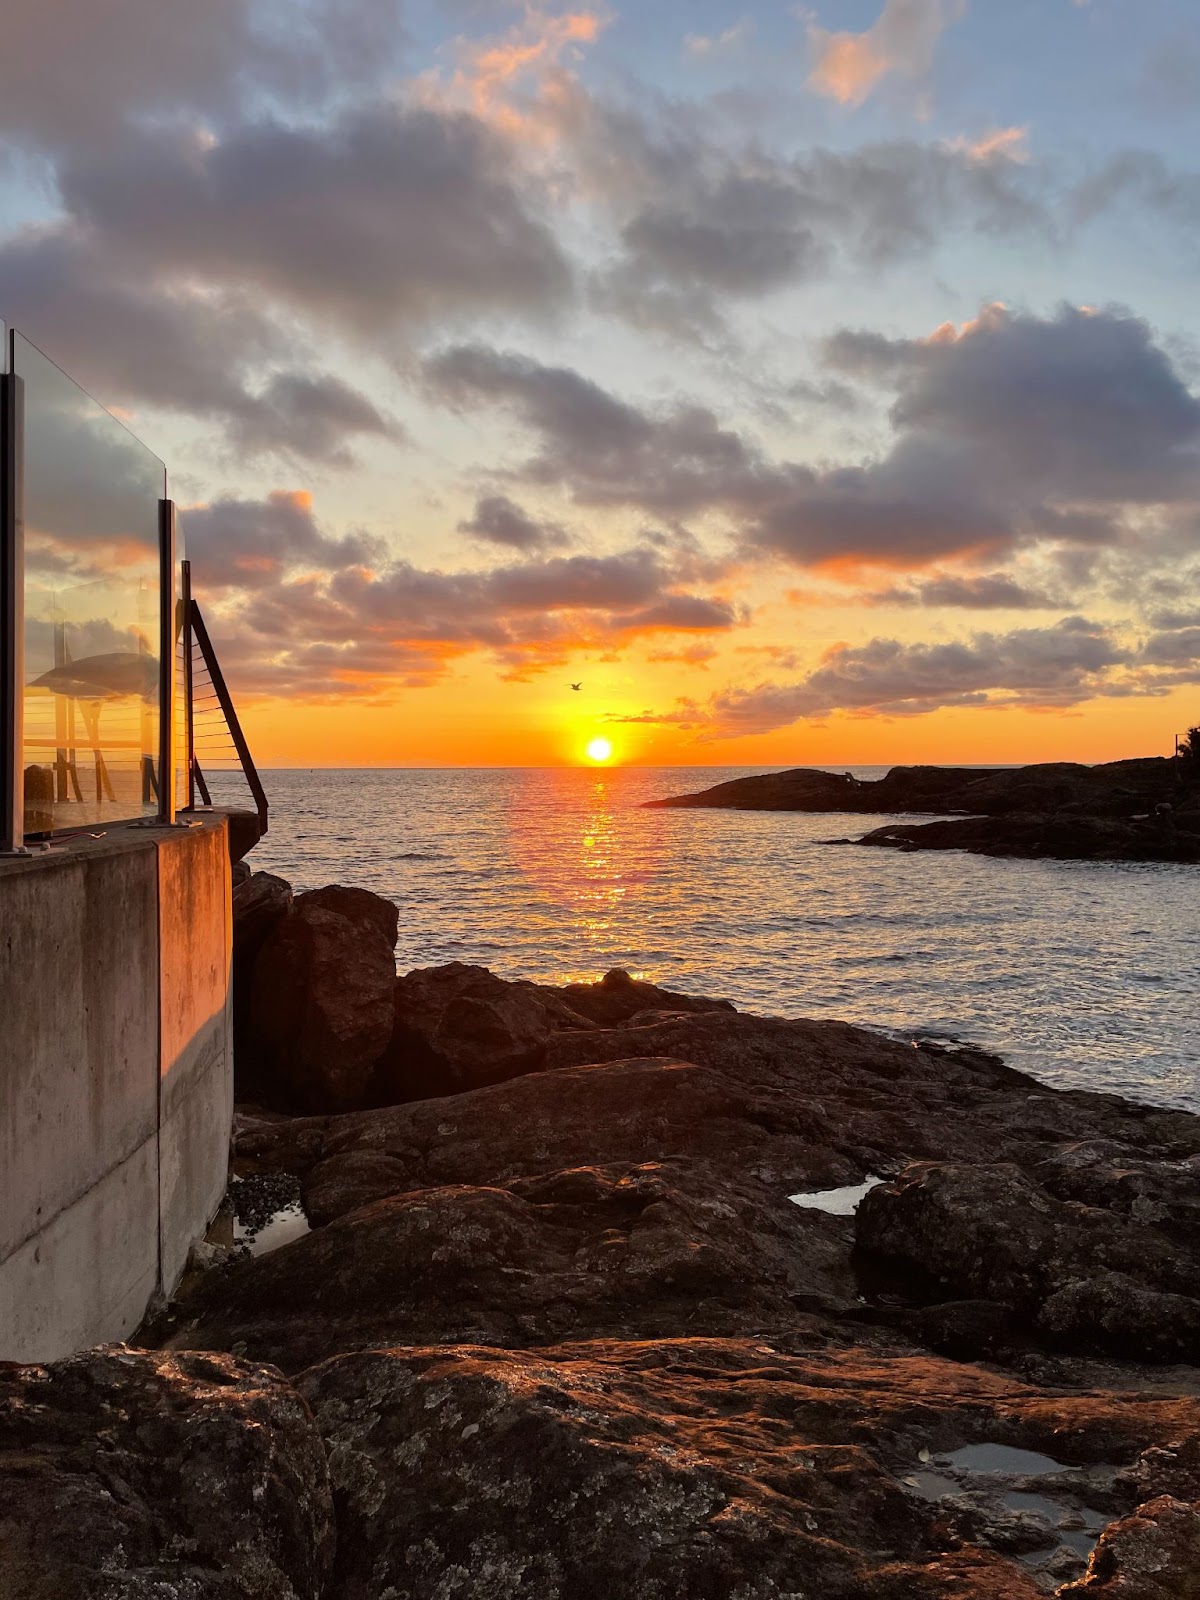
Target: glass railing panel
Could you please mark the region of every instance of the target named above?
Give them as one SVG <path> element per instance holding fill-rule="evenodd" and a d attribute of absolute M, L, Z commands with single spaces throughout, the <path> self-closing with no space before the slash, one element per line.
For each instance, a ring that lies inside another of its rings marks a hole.
<path fill-rule="evenodd" d="M 80 829 L 154 814 L 158 808 L 158 733 L 160 625 L 159 516 L 166 485 L 164 465 L 115 418 L 18 333 L 13 337 L 13 363 L 24 389 L 25 663 L 23 755 L 26 835 Z"/>

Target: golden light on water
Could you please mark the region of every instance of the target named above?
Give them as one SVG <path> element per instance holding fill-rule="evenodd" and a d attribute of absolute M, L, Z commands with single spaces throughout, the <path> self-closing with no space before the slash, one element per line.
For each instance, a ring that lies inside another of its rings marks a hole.
<path fill-rule="evenodd" d="M 594 737 L 586 747 L 586 755 L 590 761 L 600 764 L 608 763 L 612 759 L 613 749 L 611 741 L 603 737 Z"/>

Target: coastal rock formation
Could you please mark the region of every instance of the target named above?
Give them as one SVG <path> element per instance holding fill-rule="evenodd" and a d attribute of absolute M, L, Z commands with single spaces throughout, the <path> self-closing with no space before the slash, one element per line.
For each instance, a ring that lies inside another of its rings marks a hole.
<path fill-rule="evenodd" d="M 237 1154 L 248 1170 L 294 1173 L 315 1233 L 267 1259 L 245 1262 L 207 1284 L 174 1339 L 227 1349 L 240 1345 L 293 1371 L 325 1354 L 383 1343 L 479 1341 L 524 1346 L 592 1336 L 677 1337 L 699 1328 L 730 1335 L 793 1327 L 799 1313 L 891 1327 L 934 1347 L 969 1355 L 1047 1351 L 1176 1359 L 1187 1354 L 1196 1260 L 1187 1187 L 1200 1145 L 1200 1122 L 1186 1114 L 1133 1106 L 1113 1096 L 1053 1093 L 980 1052 L 916 1048 L 847 1025 L 764 1019 L 717 1009 L 550 1035 L 540 1072 L 456 1095 L 335 1118 L 243 1121 Z M 856 1244 L 854 1219 L 792 1204 L 789 1195 L 858 1185 L 875 1175 L 901 1180 L 868 1196 Z M 1120 1304 L 1105 1333 L 1095 1296 Z M 1135 1331 L 1157 1317 L 1162 1326 L 1140 1344 Z M 920 1183 L 910 1162 L 934 1163 Z"/>
<path fill-rule="evenodd" d="M 856 842 L 862 845 L 905 850 L 963 850 L 980 855 L 1040 859 L 1129 861 L 1200 862 L 1200 809 L 1183 809 L 1122 819 L 1089 815 L 1072 805 L 1050 813 L 1011 813 L 1003 816 L 955 818 L 918 825 L 893 823 L 871 831 Z"/>
<path fill-rule="evenodd" d="M 913 1279 L 913 1297 L 935 1301 L 984 1301 L 993 1306 L 1007 1325 L 1030 1324 L 1044 1337 L 1075 1352 L 1145 1360 L 1190 1360 L 1200 1353 L 1200 1262 L 1193 1228 L 1176 1224 L 1152 1201 L 1138 1210 L 1059 1198 L 1013 1165 L 920 1163 L 907 1168 L 896 1181 L 876 1187 L 864 1198 L 856 1216 L 856 1238 L 860 1249 Z M 1200 1184 L 1200 1160 L 1181 1162 L 1172 1171 L 1194 1196 Z M 1104 1200 L 1099 1185 L 1093 1198 Z"/>
<path fill-rule="evenodd" d="M 334 1110 L 361 1104 L 372 1070 L 392 1034 L 398 912 L 392 903 L 361 889 L 332 886 L 296 896 L 286 914 L 275 921 L 257 954 L 250 979 L 248 1031 L 254 1053 L 276 1085 L 285 1087 L 288 1102 L 312 1110 Z"/>
<path fill-rule="evenodd" d="M 888 824 L 857 840 L 829 841 L 905 849 L 960 849 L 987 855 L 1061 859 L 1200 861 L 1200 789 L 1189 770 L 1161 757 L 1085 766 L 1071 763 L 1042 764 L 1016 769 L 894 768 L 879 780 L 863 781 L 849 775 L 802 769 L 731 780 L 704 791 L 647 802 L 652 807 L 720 808 L 814 812 L 964 814 L 926 824 Z"/>
<path fill-rule="evenodd" d="M 372 1600 L 389 1592 L 414 1597 L 519 1595 L 530 1600 L 662 1600 L 704 1596 L 773 1600 L 798 1593 L 843 1600 L 1033 1600 L 1085 1565 L 1068 1529 L 1100 1526 L 1130 1503 L 1113 1462 L 1135 1455 L 1144 1440 L 1176 1441 L 1200 1422 L 1196 1402 L 1118 1401 L 1048 1395 L 998 1377 L 928 1358 L 833 1349 L 792 1355 L 765 1341 L 691 1339 L 663 1342 L 593 1342 L 518 1353 L 473 1347 L 376 1350 L 324 1362 L 297 1380 L 329 1445 L 340 1537 L 333 1591 L 338 1600 Z M 953 1457 L 1001 1438 L 1018 1470 L 956 1474 Z M 1044 1508 L 1013 1537 L 1015 1518 L 1001 1502 L 1014 1494 Z"/>
<path fill-rule="evenodd" d="M 113 1345 L 46 1366 L 0 1366 L 0 1593 L 8 1600 L 229 1600 L 322 1600 L 333 1554 L 333 1513 L 324 1448 L 305 1403 L 278 1373 L 246 1362 L 209 1354 L 158 1355 Z"/>
<path fill-rule="evenodd" d="M 1200 1479 L 1200 1376 L 1196 1373 L 1200 1119 L 1103 1095 L 1048 1090 L 985 1053 L 890 1039 L 848 1025 L 750 1016 L 612 975 L 598 986 L 513 984 L 459 965 L 390 979 L 436 1082 L 502 1072 L 505 1080 L 376 1109 L 295 1117 L 244 1107 L 238 1118 L 235 1172 L 301 1201 L 312 1231 L 277 1249 L 210 1266 L 138 1335 L 144 1352 L 107 1350 L 43 1369 L 0 1369 L 0 1591 L 7 1600 L 248 1600 L 293 1594 L 303 1600 L 734 1600 L 1031 1600 L 1050 1594 L 1165 1600 L 1193 1595 Z M 341 920 L 343 948 L 392 947 L 393 911 L 328 890 L 279 919 L 259 959 L 298 921 Z M 115 1532 L 82 1538 L 105 1515 Z"/>

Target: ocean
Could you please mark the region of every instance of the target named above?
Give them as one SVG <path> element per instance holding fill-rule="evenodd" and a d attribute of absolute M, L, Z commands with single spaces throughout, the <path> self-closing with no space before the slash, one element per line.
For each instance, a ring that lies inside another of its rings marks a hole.
<path fill-rule="evenodd" d="M 1200 870 L 1193 866 L 1015 861 L 948 853 L 905 853 L 822 843 L 895 818 L 641 808 L 643 800 L 700 789 L 756 769 L 602 769 L 276 770 L 262 774 L 271 804 L 270 831 L 250 860 L 306 889 L 338 881 L 391 897 L 400 907 L 399 969 L 460 961 L 484 964 L 503 977 L 553 981 L 596 978 L 614 966 L 686 992 L 729 998 L 740 1008 L 771 1015 L 837 1018 L 891 1033 L 979 1044 L 1052 1086 L 1117 1092 L 1147 1101 L 1200 1111 Z M 884 768 L 858 767 L 855 776 L 878 777 Z M 217 778 L 213 799 L 230 792 Z"/>

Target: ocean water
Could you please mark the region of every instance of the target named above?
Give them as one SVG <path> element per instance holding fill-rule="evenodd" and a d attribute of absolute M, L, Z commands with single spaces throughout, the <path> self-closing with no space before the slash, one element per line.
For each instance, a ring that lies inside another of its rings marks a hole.
<path fill-rule="evenodd" d="M 541 980 L 594 979 L 613 966 L 687 992 L 730 998 L 741 1008 L 771 1015 L 836 1018 L 890 1032 L 973 1041 L 1053 1086 L 1117 1091 L 1146 1101 L 1200 1110 L 1200 868 L 1186 866 L 993 860 L 960 853 L 905 853 L 824 843 L 892 820 L 848 815 L 641 809 L 643 800 L 696 790 L 751 769 L 286 770 L 263 774 L 271 805 L 271 830 L 252 855 L 254 867 L 279 872 L 301 890 L 339 881 L 375 890 L 399 904 L 399 969 L 458 960 L 485 964 L 503 977 Z M 857 776 L 876 777 L 885 769 L 855 768 Z"/>

